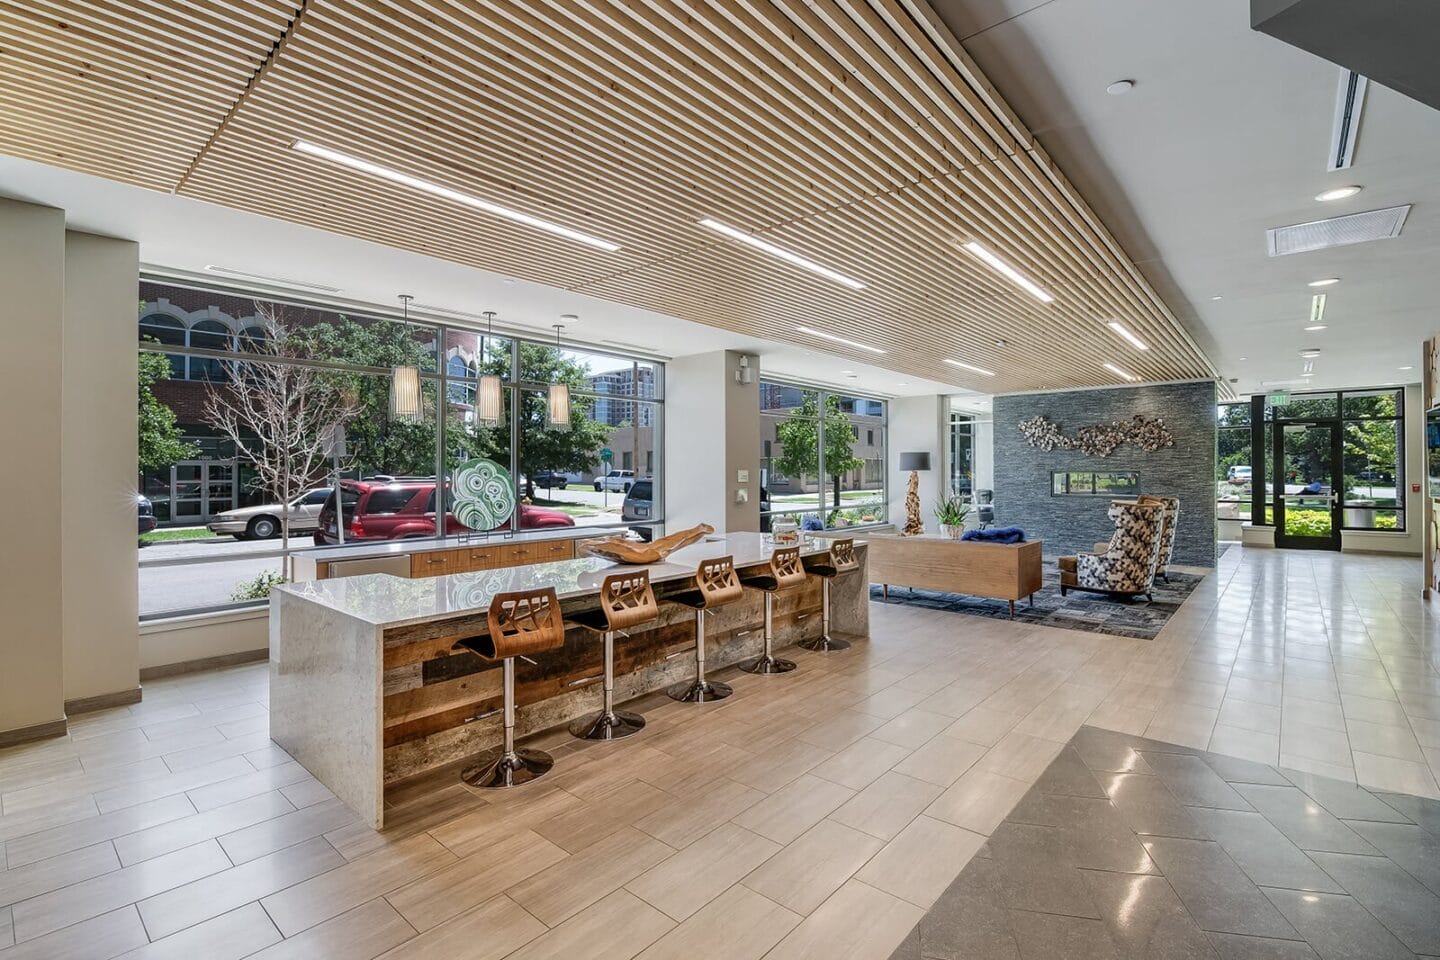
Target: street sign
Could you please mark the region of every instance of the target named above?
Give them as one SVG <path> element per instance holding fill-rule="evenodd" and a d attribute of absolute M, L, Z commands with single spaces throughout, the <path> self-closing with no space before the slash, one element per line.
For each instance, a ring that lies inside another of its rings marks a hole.
<path fill-rule="evenodd" d="M 608 448 L 602 448 L 600 452 L 600 459 L 606 463 L 613 461 L 614 455 L 612 449 Z"/>

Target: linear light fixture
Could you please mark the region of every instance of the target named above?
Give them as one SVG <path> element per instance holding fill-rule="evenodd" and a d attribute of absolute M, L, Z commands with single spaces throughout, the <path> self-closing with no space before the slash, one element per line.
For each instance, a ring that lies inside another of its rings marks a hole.
<path fill-rule="evenodd" d="M 1303 330 L 1307 332 L 1316 332 L 1328 329 L 1328 325 L 1324 324 L 1311 324 L 1304 327 Z"/>
<path fill-rule="evenodd" d="M 1340 282 L 1340 278 L 1325 278 L 1309 282 L 1307 286 L 1314 287 L 1326 287 Z"/>
<path fill-rule="evenodd" d="M 383 179 L 427 193 L 577 242 L 611 252 L 621 249 L 619 245 L 549 221 L 431 182 L 415 176 L 301 139 L 297 139 L 290 145 L 297 151 Z"/>
<path fill-rule="evenodd" d="M 805 334 L 841 344 L 857 349 L 881 355 L 886 354 L 886 350 L 823 331 L 803 325 L 799 325 L 794 329 Z"/>
<path fill-rule="evenodd" d="M 769 242 L 743 230 L 728 225 L 707 217 L 699 220 L 699 225 L 748 245 L 756 249 L 839 283 L 855 290 L 865 289 L 866 283 L 827 267 L 785 248 Z"/>
<path fill-rule="evenodd" d="M 1020 273 L 1009 264 L 978 243 L 971 241 L 964 244 L 965 249 L 973 254 L 1039 300 L 1046 303 L 1053 302 L 1054 297 L 1038 285 Z"/>
<path fill-rule="evenodd" d="M 1321 324 L 1323 320 L 1327 299 L 1327 294 L 1320 293 L 1312 296 L 1312 305 L 1310 319 L 1310 324 Z"/>
<path fill-rule="evenodd" d="M 1138 381 L 1139 377 L 1130 373 L 1114 364 L 1109 362 L 1104 362 L 1103 367 L 1114 374 L 1126 380 L 1133 381 Z"/>
<path fill-rule="evenodd" d="M 987 369 L 957 360 L 949 358 L 944 358 L 943 362 L 953 366 L 986 376 L 996 376 L 995 372 Z"/>
<path fill-rule="evenodd" d="M 1149 349 L 1148 345 L 1130 330 L 1122 323 L 1116 320 L 1111 320 L 1106 323 L 1110 328 L 1131 343 L 1136 349 L 1144 351 Z"/>

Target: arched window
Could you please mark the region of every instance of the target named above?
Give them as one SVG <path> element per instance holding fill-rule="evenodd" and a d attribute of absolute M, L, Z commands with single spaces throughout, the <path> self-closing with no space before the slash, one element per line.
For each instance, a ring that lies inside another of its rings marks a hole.
<path fill-rule="evenodd" d="M 238 337 L 238 348 L 242 351 L 261 352 L 265 349 L 265 345 L 269 338 L 267 329 L 263 325 L 253 324 L 242 329 Z"/>
<path fill-rule="evenodd" d="M 235 338 L 229 327 L 217 320 L 210 319 L 197 322 L 190 329 L 190 346 L 204 349 L 229 351 L 235 349 Z M 226 361 L 208 357 L 190 357 L 190 380 L 224 381 L 230 378 L 229 366 Z"/>
<path fill-rule="evenodd" d="M 185 347 L 187 334 L 184 324 L 178 319 L 166 313 L 152 313 L 141 318 L 139 322 L 139 331 L 142 341 L 148 339 L 167 346 Z M 172 379 L 184 379 L 186 375 L 186 364 L 184 356 L 176 354 L 167 354 L 171 369 Z"/>
<path fill-rule="evenodd" d="M 448 399 L 453 404 L 474 405 L 475 382 L 479 373 L 476 365 L 470 362 L 459 352 L 454 352 L 446 363 L 446 372 L 451 381 L 448 386 Z"/>

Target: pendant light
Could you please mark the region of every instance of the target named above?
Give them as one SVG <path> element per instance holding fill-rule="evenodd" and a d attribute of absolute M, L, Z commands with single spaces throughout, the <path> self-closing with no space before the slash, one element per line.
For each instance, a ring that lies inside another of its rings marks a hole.
<path fill-rule="evenodd" d="M 494 428 L 499 426 L 501 420 L 503 404 L 503 388 L 501 378 L 494 374 L 483 374 L 479 376 L 475 399 L 474 412 L 474 424 L 478 427 Z M 486 357 L 486 346 L 488 337 L 493 334 L 493 323 L 494 311 L 484 311 L 487 322 L 487 333 L 482 335 L 477 366 L 483 368 Z"/>
<path fill-rule="evenodd" d="M 418 422 L 422 419 L 420 378 L 418 366 L 392 366 L 392 377 L 390 394 L 390 418 L 410 422 Z M 408 306 L 413 295 L 400 295 L 405 322 L 408 327 Z"/>
<path fill-rule="evenodd" d="M 547 428 L 553 430 L 567 430 L 571 429 L 569 388 L 567 384 L 553 382 L 549 387 L 547 409 Z M 557 355 L 560 351 L 562 324 L 555 324 Z"/>

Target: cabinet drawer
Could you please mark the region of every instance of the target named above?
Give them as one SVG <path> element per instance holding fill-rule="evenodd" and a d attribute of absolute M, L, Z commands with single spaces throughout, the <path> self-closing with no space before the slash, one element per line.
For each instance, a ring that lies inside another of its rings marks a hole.
<path fill-rule="evenodd" d="M 459 555 L 462 551 L 450 550 L 442 550 L 411 554 L 411 577 L 432 577 L 455 572 L 460 569 Z"/>
<path fill-rule="evenodd" d="M 566 539 L 542 541 L 534 545 L 537 552 L 537 562 L 545 561 L 545 562 L 564 559 L 574 559 L 573 541 Z"/>
<path fill-rule="evenodd" d="M 489 547 L 477 547 L 475 548 L 463 548 L 455 552 L 458 558 L 457 569 L 461 571 L 476 571 L 493 569 L 499 566 L 499 548 Z"/>

